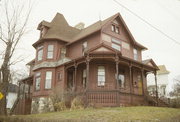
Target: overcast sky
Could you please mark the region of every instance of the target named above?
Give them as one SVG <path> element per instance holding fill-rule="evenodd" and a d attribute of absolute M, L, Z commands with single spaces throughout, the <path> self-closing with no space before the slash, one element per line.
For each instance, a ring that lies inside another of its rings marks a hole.
<path fill-rule="evenodd" d="M 40 31 L 36 30 L 37 26 L 42 20 L 51 21 L 56 14 L 58 12 L 64 15 L 69 24 L 73 26 L 80 22 L 84 22 L 86 26 L 92 24 L 100 19 L 103 20 L 119 12 L 122 16 L 137 42 L 141 43 L 149 49 L 143 52 L 143 59 L 151 58 L 159 65 L 165 64 L 167 68 L 171 73 L 169 77 L 170 81 L 175 76 L 180 75 L 180 46 L 157 31 L 120 6 L 112 0 L 36 0 L 33 10 L 31 14 L 31 18 L 29 22 L 29 29 L 31 29 L 30 33 L 24 37 L 19 46 L 16 56 L 21 55 L 24 57 L 26 57 L 24 62 L 19 63 L 17 68 L 22 69 L 24 68 L 26 63 L 31 60 L 35 57 L 35 51 L 32 44 L 38 40 Z M 180 42 L 180 0 L 116 0 L 144 19 L 160 30 L 179 42 Z"/>

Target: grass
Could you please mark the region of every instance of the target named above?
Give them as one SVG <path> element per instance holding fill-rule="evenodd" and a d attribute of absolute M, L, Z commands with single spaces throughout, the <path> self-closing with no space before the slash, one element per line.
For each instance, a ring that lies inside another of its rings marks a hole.
<path fill-rule="evenodd" d="M 173 120 L 177 122 L 180 121 L 180 109 L 169 108 L 157 107 L 148 107 L 143 106 L 139 107 L 126 107 L 104 108 L 100 108 L 96 109 L 90 108 L 82 110 L 71 110 L 73 111 L 68 110 L 59 112 L 47 113 L 40 114 L 26 115 L 20 115 L 5 117 L 0 117 L 0 120 L 9 121 L 16 122 L 35 122 L 33 121 L 41 122 L 39 121 L 46 122 L 53 122 L 53 121 L 57 122 L 62 121 L 66 121 L 70 122 L 79 121 L 83 122 L 85 121 L 92 122 L 90 121 L 99 122 L 108 122 L 127 121 L 138 121 L 136 122 L 143 121 L 141 122 L 148 121 L 173 121 Z"/>

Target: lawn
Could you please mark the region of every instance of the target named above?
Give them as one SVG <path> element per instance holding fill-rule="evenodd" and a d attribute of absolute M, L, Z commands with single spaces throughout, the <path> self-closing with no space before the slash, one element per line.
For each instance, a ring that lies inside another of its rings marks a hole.
<path fill-rule="evenodd" d="M 180 109 L 169 108 L 157 107 L 146 107 L 142 106 L 140 107 L 125 107 L 105 108 L 101 108 L 95 109 L 91 108 L 80 110 L 71 110 L 73 111 L 68 110 L 60 112 L 47 113 L 41 114 L 25 115 L 21 115 L 5 117 L 0 117 L 0 120 L 7 122 L 11 121 L 12 122 L 59 122 L 63 121 L 68 122 L 75 122 L 73 121 L 80 122 L 87 122 L 114 122 L 122 122 L 126 121 L 131 122 L 132 120 L 135 121 L 139 122 L 150 121 L 155 121 L 160 122 L 158 121 L 167 122 L 172 121 L 179 122 L 180 120 Z"/>

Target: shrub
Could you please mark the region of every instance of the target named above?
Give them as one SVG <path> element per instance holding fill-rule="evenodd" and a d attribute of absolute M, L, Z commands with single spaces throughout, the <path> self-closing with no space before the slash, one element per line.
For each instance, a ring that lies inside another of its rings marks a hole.
<path fill-rule="evenodd" d="M 82 98 L 77 96 L 77 97 L 74 98 L 71 103 L 71 109 L 74 109 L 72 110 L 77 109 L 84 109 L 84 104 Z"/>
<path fill-rule="evenodd" d="M 66 110 L 66 106 L 64 101 L 60 101 L 62 102 L 58 102 L 54 104 L 54 109 L 57 111 L 61 111 Z"/>

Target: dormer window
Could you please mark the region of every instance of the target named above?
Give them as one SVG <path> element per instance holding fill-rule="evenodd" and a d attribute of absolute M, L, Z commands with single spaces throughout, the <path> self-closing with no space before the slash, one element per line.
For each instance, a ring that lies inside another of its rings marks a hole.
<path fill-rule="evenodd" d="M 43 46 L 41 46 L 37 48 L 37 61 L 41 61 L 43 57 Z"/>
<path fill-rule="evenodd" d="M 85 51 L 86 51 L 87 47 L 87 41 L 86 41 L 84 42 L 83 42 L 82 46 L 82 50 L 83 56 Z"/>
<path fill-rule="evenodd" d="M 112 32 L 114 32 L 118 34 L 119 34 L 119 27 L 116 25 L 112 24 L 111 27 Z"/>
<path fill-rule="evenodd" d="M 53 58 L 54 46 L 55 45 L 48 45 L 47 58 L 48 59 L 52 59 Z"/>
<path fill-rule="evenodd" d="M 134 60 L 138 60 L 138 53 L 137 49 L 134 48 L 133 50 L 134 56 Z"/>

